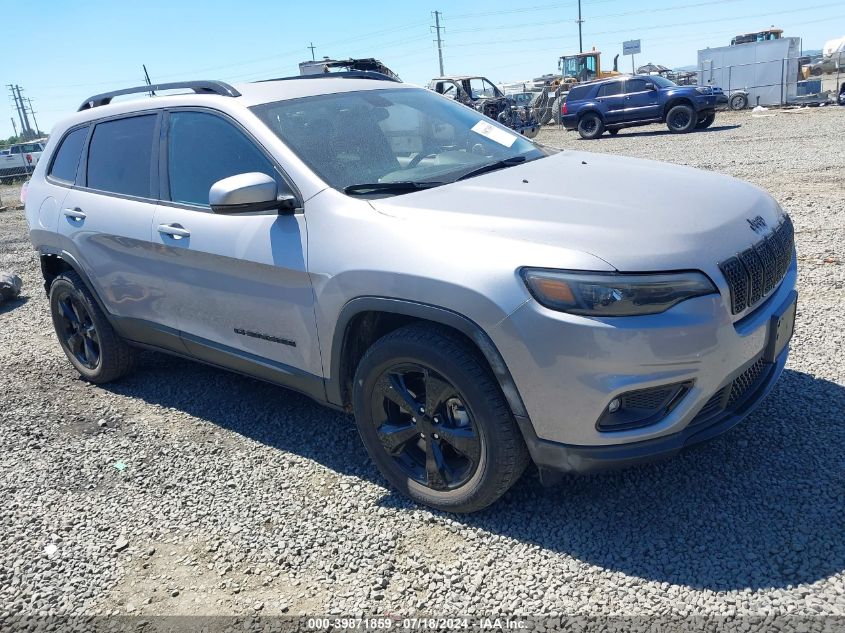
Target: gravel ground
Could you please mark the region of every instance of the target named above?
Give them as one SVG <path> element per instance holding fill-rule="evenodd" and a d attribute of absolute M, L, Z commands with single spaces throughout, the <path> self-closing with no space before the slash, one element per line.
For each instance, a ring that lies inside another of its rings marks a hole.
<path fill-rule="evenodd" d="M 34 254 L 28 242 L 22 210 L 0 212 L 0 268 L 18 272 L 24 280 L 24 297 L 0 308 L 0 629 L 37 614 L 355 614 L 646 614 L 845 614 L 845 365 L 842 361 L 845 338 L 843 244 L 845 240 L 845 108 L 823 108 L 754 118 L 748 113 L 720 115 L 712 130 L 684 136 L 668 135 L 661 126 L 633 129 L 591 143 L 552 128 L 537 139 L 552 145 L 665 160 L 723 172 L 754 182 L 771 192 L 795 218 L 800 266 L 798 323 L 787 371 L 769 398 L 741 427 L 665 463 L 589 477 L 567 477 L 560 486 L 543 489 L 532 471 L 494 507 L 474 516 L 451 516 L 420 509 L 390 491 L 367 458 L 350 419 L 284 389 L 150 352 L 132 377 L 100 389 L 82 383 L 62 354 L 54 336 Z M 0 195 L 8 205 L 17 194 L 14 187 L 2 187 Z"/>

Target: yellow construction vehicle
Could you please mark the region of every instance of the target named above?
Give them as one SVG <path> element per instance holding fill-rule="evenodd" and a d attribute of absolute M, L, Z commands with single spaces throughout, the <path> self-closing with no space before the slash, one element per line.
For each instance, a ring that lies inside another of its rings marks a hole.
<path fill-rule="evenodd" d="M 580 83 L 619 75 L 617 64 L 618 60 L 618 54 L 614 59 L 614 66 L 612 71 L 601 71 L 601 52 L 594 49 L 590 52 L 560 56 L 558 66 L 564 83 Z"/>

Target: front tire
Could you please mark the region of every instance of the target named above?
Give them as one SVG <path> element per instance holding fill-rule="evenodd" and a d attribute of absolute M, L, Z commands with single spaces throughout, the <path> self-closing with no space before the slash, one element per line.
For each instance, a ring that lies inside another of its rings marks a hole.
<path fill-rule="evenodd" d="M 710 113 L 704 118 L 699 121 L 696 126 L 696 129 L 707 129 L 712 125 L 715 120 L 716 114 L 714 113 Z"/>
<path fill-rule="evenodd" d="M 77 273 L 66 271 L 54 279 L 50 287 L 49 297 L 53 324 L 60 344 L 67 357 L 85 381 L 97 384 L 103 384 L 125 376 L 133 370 L 137 361 L 138 351 L 125 343 L 111 326 L 91 293 Z"/>
<path fill-rule="evenodd" d="M 446 328 L 422 324 L 414 324 L 395 330 L 372 345 L 359 364 L 354 379 L 353 402 L 357 427 L 367 451 L 380 471 L 393 486 L 416 502 L 444 511 L 461 513 L 477 511 L 493 503 L 517 481 L 528 463 L 528 454 L 519 430 L 497 382 L 483 360 L 466 342 Z"/>
<path fill-rule="evenodd" d="M 579 119 L 577 128 L 581 138 L 588 140 L 592 140 L 601 136 L 604 131 L 604 123 L 596 113 L 588 112 Z"/>
<path fill-rule="evenodd" d="M 671 108 L 666 115 L 666 123 L 669 130 L 674 133 L 687 133 L 695 129 L 698 119 L 695 111 L 692 106 L 685 104 L 680 104 Z"/>

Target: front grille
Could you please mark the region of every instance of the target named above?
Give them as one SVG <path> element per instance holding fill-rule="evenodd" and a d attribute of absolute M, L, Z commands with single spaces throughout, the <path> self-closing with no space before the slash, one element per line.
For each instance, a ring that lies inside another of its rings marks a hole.
<path fill-rule="evenodd" d="M 760 358 L 733 381 L 727 405 L 729 408 L 741 399 L 753 387 L 758 383 L 760 378 L 768 364 Z"/>
<path fill-rule="evenodd" d="M 622 399 L 622 408 L 633 409 L 656 409 L 662 406 L 666 401 L 677 389 L 671 388 L 660 388 L 645 391 L 633 392 L 625 395 Z"/>
<path fill-rule="evenodd" d="M 728 283 L 731 297 L 731 312 L 737 314 L 757 304 L 780 283 L 789 268 L 791 262 L 794 245 L 794 228 L 788 215 L 775 230 L 750 248 L 723 262 L 719 266 Z"/>
<path fill-rule="evenodd" d="M 747 395 L 758 388 L 763 380 L 767 375 L 773 364 L 765 362 L 761 356 L 731 382 L 716 392 L 705 404 L 689 424 L 688 428 L 707 422 L 724 411 L 729 411 L 740 405 Z"/>

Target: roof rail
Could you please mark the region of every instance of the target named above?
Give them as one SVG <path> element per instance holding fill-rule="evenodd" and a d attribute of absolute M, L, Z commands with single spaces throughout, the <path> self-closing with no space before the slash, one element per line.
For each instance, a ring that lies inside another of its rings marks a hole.
<path fill-rule="evenodd" d="M 190 89 L 199 94 L 216 94 L 222 96 L 238 97 L 242 94 L 227 83 L 214 80 L 202 80 L 200 81 L 190 81 L 138 86 L 96 95 L 90 97 L 83 102 L 78 111 L 84 110 L 109 104 L 114 97 L 123 95 L 145 93 L 178 89 Z"/>
<path fill-rule="evenodd" d="M 334 72 L 282 77 L 255 81 L 255 83 L 274 81 L 300 80 L 334 78 L 352 78 L 376 80 L 387 81 L 402 83 L 399 79 L 374 71 L 342 71 L 338 72 Z"/>

